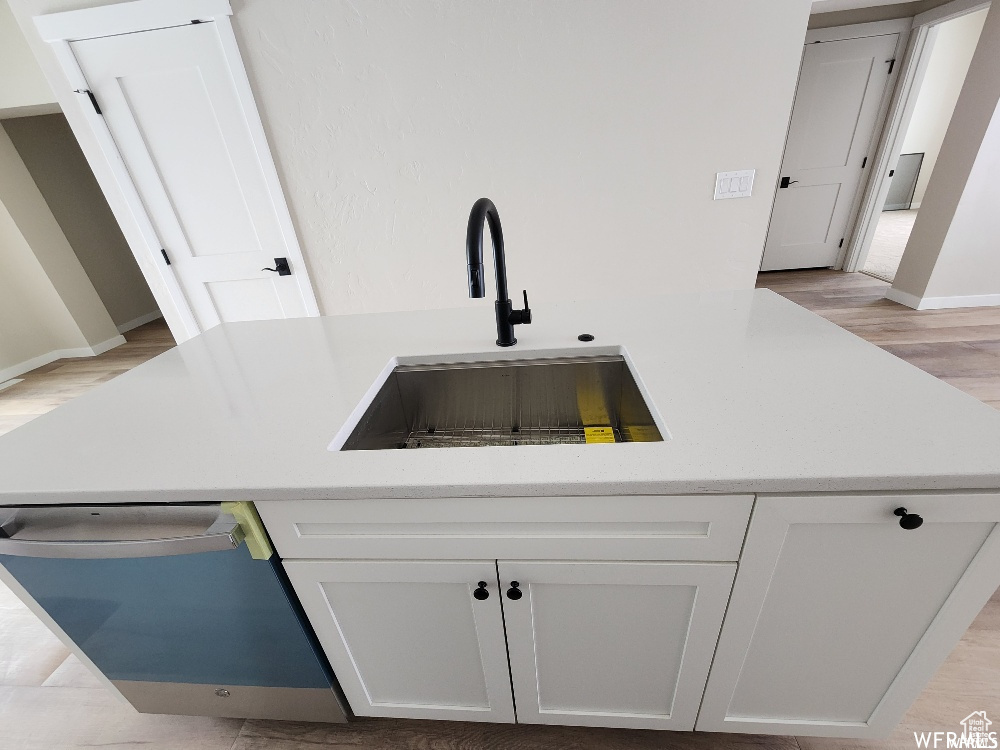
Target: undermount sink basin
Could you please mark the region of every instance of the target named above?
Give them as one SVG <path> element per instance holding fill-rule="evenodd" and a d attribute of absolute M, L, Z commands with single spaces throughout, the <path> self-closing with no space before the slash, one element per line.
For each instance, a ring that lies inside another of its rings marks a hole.
<path fill-rule="evenodd" d="M 644 442 L 662 441 L 664 437 L 623 354 L 608 355 L 450 363 L 394 364 L 359 419 L 347 423 L 329 449 L 334 450 L 375 450 L 388 449 Z"/>

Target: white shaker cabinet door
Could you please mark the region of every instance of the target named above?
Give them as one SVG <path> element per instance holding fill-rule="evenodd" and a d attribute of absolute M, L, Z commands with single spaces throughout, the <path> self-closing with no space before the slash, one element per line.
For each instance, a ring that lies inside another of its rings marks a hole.
<path fill-rule="evenodd" d="M 236 45 L 228 26 L 208 22 L 69 42 L 69 47 L 102 111 L 103 118 L 138 196 L 189 308 L 202 331 L 222 322 L 319 315 L 315 299 L 243 67 L 231 62 Z M 275 267 L 275 258 L 288 258 L 291 274 L 282 276 L 262 269 Z M 146 248 L 160 264 L 160 247 Z M 90 106 L 82 96 L 81 106 Z"/>
<path fill-rule="evenodd" d="M 988 493 L 758 498 L 698 721 L 698 730 L 842 737 L 881 737 L 889 734 L 997 587 L 1000 568 L 1000 495 Z M 895 511 L 901 508 L 924 519 L 920 528 L 904 529 Z"/>
<path fill-rule="evenodd" d="M 514 716 L 495 561 L 299 561 L 285 561 L 284 566 L 355 715 L 469 721 L 514 722 Z M 477 588 L 487 593 L 485 598 L 476 598 Z"/>
<path fill-rule="evenodd" d="M 511 669 L 519 723 L 686 730 L 693 728 L 736 569 L 733 563 L 673 563 L 511 562 L 499 561 L 499 568 Z M 512 590 L 516 580 L 520 596 Z"/>

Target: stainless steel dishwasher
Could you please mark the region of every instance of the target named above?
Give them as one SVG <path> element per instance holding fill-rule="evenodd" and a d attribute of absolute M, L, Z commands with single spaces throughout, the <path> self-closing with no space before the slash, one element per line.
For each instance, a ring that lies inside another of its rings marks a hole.
<path fill-rule="evenodd" d="M 227 504 L 134 505 L 0 507 L 0 564 L 139 712 L 336 722 L 346 721 L 336 681 L 251 505 Z"/>

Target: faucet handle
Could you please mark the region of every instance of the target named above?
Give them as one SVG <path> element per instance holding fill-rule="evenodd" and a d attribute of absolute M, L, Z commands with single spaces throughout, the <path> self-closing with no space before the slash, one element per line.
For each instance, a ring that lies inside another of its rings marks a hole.
<path fill-rule="evenodd" d="M 532 321 L 532 316 L 528 301 L 526 290 L 523 290 L 524 306 L 524 310 L 512 310 L 509 317 L 509 321 L 512 325 L 523 324 L 530 324 Z"/>

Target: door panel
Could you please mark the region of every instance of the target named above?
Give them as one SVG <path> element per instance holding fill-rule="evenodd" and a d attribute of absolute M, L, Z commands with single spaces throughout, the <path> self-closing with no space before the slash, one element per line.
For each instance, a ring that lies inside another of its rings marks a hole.
<path fill-rule="evenodd" d="M 285 561 L 285 567 L 356 715 L 505 722 L 514 720 L 501 609 L 494 562 Z M 487 581 L 488 599 L 482 600 L 473 597 L 479 581 Z"/>
<path fill-rule="evenodd" d="M 996 533 L 997 495 L 796 498 L 758 498 L 698 724 L 699 730 L 878 738 L 891 730 L 988 598 L 994 588 L 1000 541 Z M 901 506 L 925 518 L 921 528 L 902 530 L 893 511 Z"/>
<path fill-rule="evenodd" d="M 205 23 L 71 42 L 70 47 L 102 109 L 108 127 L 186 298 L 202 331 L 225 321 L 316 315 L 315 301 L 282 196 L 274 194 L 269 179 L 274 170 L 269 154 L 255 138 L 251 118 L 258 117 L 255 111 L 248 112 L 241 98 L 214 23 Z M 289 257 L 293 275 L 282 277 L 260 269 L 272 266 L 275 257 Z M 207 287 L 211 282 L 241 282 L 229 286 L 220 306 L 218 291 Z"/>
<path fill-rule="evenodd" d="M 889 61 L 894 57 L 899 34 L 886 35 L 806 45 L 782 166 L 781 176 L 789 179 L 789 187 L 777 189 L 761 269 L 766 270 L 831 266 L 837 262 L 849 220 L 863 175 L 862 165 L 871 147 L 879 115 L 892 77 L 889 73 Z"/>
<path fill-rule="evenodd" d="M 499 562 L 501 588 L 506 590 L 517 580 L 524 595 L 518 600 L 503 598 L 509 655 L 520 723 L 533 723 L 691 730 L 694 723 L 735 570 L 734 564 L 539 562 Z"/>
<path fill-rule="evenodd" d="M 840 184 L 807 186 L 790 193 L 783 202 L 779 216 L 776 210 L 774 221 L 780 222 L 780 229 L 789 244 L 800 245 L 826 243 L 830 233 L 831 222 L 834 216 L 840 192 Z"/>

